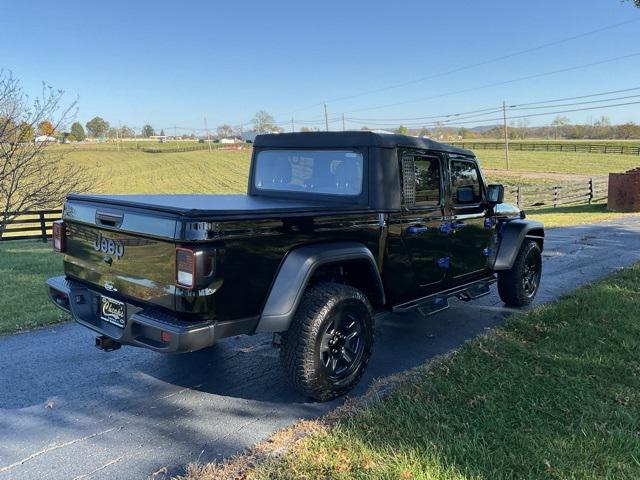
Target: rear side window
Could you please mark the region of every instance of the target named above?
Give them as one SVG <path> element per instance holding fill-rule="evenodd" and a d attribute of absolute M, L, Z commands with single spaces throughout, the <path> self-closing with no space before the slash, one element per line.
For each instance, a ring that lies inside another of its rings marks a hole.
<path fill-rule="evenodd" d="M 258 153 L 255 162 L 254 184 L 257 189 L 263 190 L 331 195 L 356 196 L 361 194 L 363 182 L 363 155 L 355 151 L 333 150 L 265 150 Z"/>
<path fill-rule="evenodd" d="M 435 157 L 419 155 L 415 155 L 408 153 L 402 157 L 404 203 L 407 205 L 440 205 L 441 201 L 441 169 L 439 159 Z"/>
<path fill-rule="evenodd" d="M 451 160 L 450 164 L 451 186 L 451 194 L 454 202 L 458 204 L 476 204 L 481 202 L 482 198 L 479 173 L 475 163 L 469 161 L 459 160 Z"/>

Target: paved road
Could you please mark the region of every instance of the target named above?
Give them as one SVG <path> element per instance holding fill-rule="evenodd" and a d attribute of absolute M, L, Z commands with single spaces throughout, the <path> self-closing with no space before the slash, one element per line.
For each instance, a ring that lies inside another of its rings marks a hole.
<path fill-rule="evenodd" d="M 267 437 L 270 433 L 299 419 L 321 415 L 338 404 L 310 403 L 288 387 L 278 364 L 277 352 L 270 347 L 270 336 L 228 339 L 209 351 L 180 356 L 165 356 L 134 348 L 125 348 L 113 353 L 102 353 L 92 346 L 94 335 L 76 324 L 66 325 L 0 339 L 0 479 L 146 478 L 166 465 L 171 473 L 190 461 L 210 461 L 227 456 Z M 355 393 L 362 393 L 372 379 L 404 370 L 452 349 L 503 320 L 511 312 L 504 308 L 495 294 L 471 303 L 454 302 L 450 310 L 425 319 L 417 315 L 381 315 L 377 320 L 378 334 L 376 351 L 367 375 Z M 544 279 L 538 302 L 544 302 L 640 259 L 640 216 L 604 224 L 552 230 L 548 234 L 544 259 Z"/>

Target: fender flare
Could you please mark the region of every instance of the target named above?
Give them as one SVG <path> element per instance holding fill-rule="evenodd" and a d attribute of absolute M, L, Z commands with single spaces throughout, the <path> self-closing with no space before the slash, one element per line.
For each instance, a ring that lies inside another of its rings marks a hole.
<path fill-rule="evenodd" d="M 544 227 L 541 222 L 530 220 L 517 219 L 503 223 L 500 227 L 500 244 L 494 264 L 494 271 L 511 270 L 522 244 L 526 238 L 535 239 L 540 243 L 541 248 L 543 247 L 544 237 Z"/>
<path fill-rule="evenodd" d="M 370 250 L 362 244 L 355 242 L 336 242 L 334 243 L 323 243 L 303 246 L 295 249 L 288 253 L 282 263 L 271 288 L 257 326 L 256 333 L 267 332 L 282 332 L 288 329 L 306 288 L 314 272 L 323 265 L 355 260 L 368 262 L 372 275 L 371 280 L 375 283 L 381 305 L 385 303 L 385 295 L 381 276 L 374 257 Z"/>

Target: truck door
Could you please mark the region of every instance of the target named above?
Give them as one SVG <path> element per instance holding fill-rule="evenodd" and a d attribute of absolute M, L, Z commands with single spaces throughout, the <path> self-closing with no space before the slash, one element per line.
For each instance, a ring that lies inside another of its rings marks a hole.
<path fill-rule="evenodd" d="M 448 258 L 448 235 L 441 233 L 441 227 L 444 221 L 444 190 L 443 165 L 445 158 L 438 154 L 420 151 L 405 150 L 400 152 L 403 187 L 402 239 L 411 259 L 412 267 L 419 287 L 428 289 L 442 282 L 446 273 Z"/>
<path fill-rule="evenodd" d="M 467 157 L 449 155 L 449 195 L 448 202 L 450 209 L 450 237 L 451 265 L 450 274 L 452 278 L 461 280 L 465 277 L 479 274 L 488 269 L 488 262 L 491 255 L 492 236 L 495 226 L 491 219 L 491 210 L 485 199 L 485 186 L 477 164 L 474 160 Z"/>

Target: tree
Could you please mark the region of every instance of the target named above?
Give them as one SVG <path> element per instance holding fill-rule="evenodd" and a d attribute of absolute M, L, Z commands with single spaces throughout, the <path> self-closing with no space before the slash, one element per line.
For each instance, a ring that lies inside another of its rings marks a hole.
<path fill-rule="evenodd" d="M 86 123 L 86 128 L 88 133 L 90 137 L 97 138 L 107 134 L 109 129 L 109 123 L 102 118 L 97 116 Z"/>
<path fill-rule="evenodd" d="M 17 141 L 20 143 L 30 142 L 34 140 L 34 128 L 29 122 L 23 121 L 18 126 L 18 130 Z"/>
<path fill-rule="evenodd" d="M 45 121 L 40 122 L 38 126 L 38 135 L 49 136 L 53 136 L 54 132 L 55 132 L 55 128 L 52 123 L 48 120 L 43 120 Z"/>
<path fill-rule="evenodd" d="M 400 125 L 396 131 L 397 134 L 406 135 L 410 134 L 409 133 L 409 129 L 406 127 L 402 125 Z"/>
<path fill-rule="evenodd" d="M 142 136 L 146 138 L 148 138 L 154 135 L 155 135 L 155 131 L 151 125 L 147 124 L 143 126 L 142 131 Z"/>
<path fill-rule="evenodd" d="M 253 119 L 253 124 L 254 130 L 258 133 L 270 133 L 279 131 L 276 125 L 273 116 L 265 111 L 261 110 L 256 113 Z"/>
<path fill-rule="evenodd" d="M 26 141 L 32 137 L 34 131 L 44 120 L 49 119 L 56 130 L 75 113 L 75 101 L 66 107 L 62 106 L 63 92 L 44 85 L 40 96 L 31 101 L 24 92 L 21 83 L 9 72 L 0 72 L 0 238 L 2 237 L 9 222 L 17 216 L 13 212 L 19 212 L 60 207 L 69 192 L 84 192 L 95 186 L 94 179 L 86 169 L 63 161 L 65 150 L 51 149 L 46 142 L 37 143 Z"/>
<path fill-rule="evenodd" d="M 160 134 L 161 136 L 165 136 L 165 133 L 163 129 L 161 129 Z M 153 135 L 153 134 L 154 133 L 150 134 Z"/>
<path fill-rule="evenodd" d="M 640 0 L 622 0 L 625 1 L 629 1 L 633 3 L 636 7 L 640 8 Z"/>
<path fill-rule="evenodd" d="M 569 118 L 559 115 L 554 118 L 551 125 L 554 129 L 554 138 L 557 139 L 559 135 L 564 135 L 564 129 L 570 122 Z"/>
<path fill-rule="evenodd" d="M 83 141 L 85 138 L 85 131 L 83 127 L 80 123 L 76 121 L 72 124 L 70 133 L 72 134 L 75 140 L 79 141 Z"/>
<path fill-rule="evenodd" d="M 616 126 L 617 137 L 621 139 L 625 139 L 640 138 L 640 125 L 637 125 L 633 122 L 627 122 L 627 123 Z"/>
<path fill-rule="evenodd" d="M 217 127 L 217 133 L 218 137 L 222 138 L 226 138 L 231 137 L 234 135 L 234 131 L 232 127 L 228 124 L 224 124 Z"/>
<path fill-rule="evenodd" d="M 119 137 L 122 138 L 135 138 L 135 131 L 131 128 L 125 125 L 123 125 L 119 130 Z"/>

